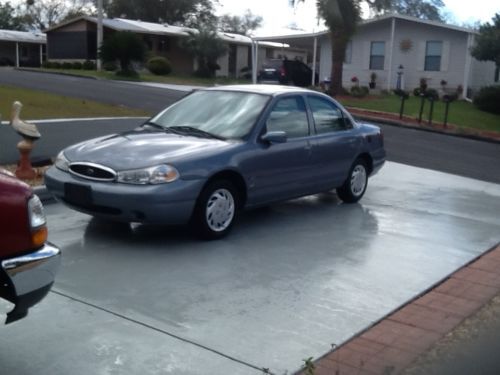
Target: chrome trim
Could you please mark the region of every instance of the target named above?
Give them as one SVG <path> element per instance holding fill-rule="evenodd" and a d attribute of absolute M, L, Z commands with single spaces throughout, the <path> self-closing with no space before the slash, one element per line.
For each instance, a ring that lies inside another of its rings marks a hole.
<path fill-rule="evenodd" d="M 29 293 L 51 284 L 54 282 L 56 272 L 59 268 L 61 260 L 61 250 L 48 242 L 42 248 L 32 253 L 2 261 L 1 266 L 9 278 L 15 290 L 16 296 L 21 296 Z"/>
<path fill-rule="evenodd" d="M 117 177 L 117 172 L 114 170 L 108 167 L 99 164 L 88 162 L 72 162 L 74 163 L 69 163 L 68 168 L 69 172 L 74 175 L 85 179 L 96 181 L 115 181 Z M 105 171 L 108 172 L 113 175 L 113 178 L 97 178 L 75 172 L 71 169 L 72 167 L 73 166 L 85 166 L 91 168 L 97 168 Z"/>

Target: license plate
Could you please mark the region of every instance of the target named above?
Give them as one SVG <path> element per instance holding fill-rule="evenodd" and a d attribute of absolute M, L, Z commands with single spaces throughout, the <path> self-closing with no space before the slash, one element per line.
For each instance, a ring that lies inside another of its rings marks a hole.
<path fill-rule="evenodd" d="M 92 205 L 92 192 L 90 186 L 74 184 L 66 183 L 65 186 L 65 198 L 69 203 L 73 203 L 81 205 Z"/>

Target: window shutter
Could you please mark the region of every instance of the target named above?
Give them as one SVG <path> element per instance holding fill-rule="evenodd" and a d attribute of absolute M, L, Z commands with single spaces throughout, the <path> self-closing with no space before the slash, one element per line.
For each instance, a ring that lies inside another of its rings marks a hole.
<path fill-rule="evenodd" d="M 363 69 L 368 70 L 369 70 L 370 66 L 370 52 L 371 44 L 369 41 L 365 41 L 363 44 Z"/>
<path fill-rule="evenodd" d="M 441 65 L 440 70 L 445 72 L 448 71 L 449 65 L 450 46 L 450 42 L 448 41 L 443 41 L 442 48 Z"/>
<path fill-rule="evenodd" d="M 420 41 L 418 44 L 417 48 L 417 52 L 416 67 L 417 71 L 424 71 L 425 65 L 426 41 Z"/>

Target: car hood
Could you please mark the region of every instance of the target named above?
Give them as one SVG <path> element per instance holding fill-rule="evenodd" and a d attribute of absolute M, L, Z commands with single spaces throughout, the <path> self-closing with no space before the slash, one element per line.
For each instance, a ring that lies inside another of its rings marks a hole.
<path fill-rule="evenodd" d="M 116 170 L 130 169 L 147 167 L 167 163 L 174 163 L 182 159 L 197 157 L 204 157 L 230 147 L 234 142 L 215 139 L 204 138 L 166 133 L 162 131 L 152 131 L 139 128 L 129 132 L 111 135 L 93 139 L 72 146 L 64 150 L 65 157 L 71 162 L 90 162 L 103 165 Z"/>

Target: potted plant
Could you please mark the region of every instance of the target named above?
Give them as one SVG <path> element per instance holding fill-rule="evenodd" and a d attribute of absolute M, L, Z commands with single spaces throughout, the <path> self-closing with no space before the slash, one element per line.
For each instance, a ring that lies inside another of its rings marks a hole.
<path fill-rule="evenodd" d="M 374 89 L 376 87 L 376 83 L 377 75 L 375 72 L 372 72 L 370 76 L 370 80 L 369 85 L 370 89 Z"/>
<path fill-rule="evenodd" d="M 358 86 L 359 84 L 359 78 L 358 80 L 357 76 L 353 76 L 351 79 L 351 82 L 355 85 L 353 86 Z"/>

